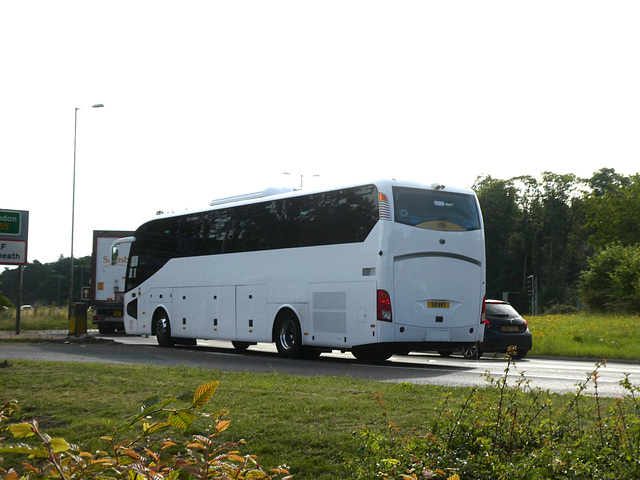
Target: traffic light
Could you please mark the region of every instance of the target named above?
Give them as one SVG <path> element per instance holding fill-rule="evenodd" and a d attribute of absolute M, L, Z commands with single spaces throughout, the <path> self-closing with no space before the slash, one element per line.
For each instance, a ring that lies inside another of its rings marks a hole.
<path fill-rule="evenodd" d="M 534 292 L 534 275 L 530 275 L 526 277 L 527 289 L 527 290 L 529 294 L 533 294 Z"/>

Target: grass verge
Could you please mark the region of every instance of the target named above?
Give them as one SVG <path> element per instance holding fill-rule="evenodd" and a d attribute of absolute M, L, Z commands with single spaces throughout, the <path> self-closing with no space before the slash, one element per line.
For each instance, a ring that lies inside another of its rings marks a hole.
<path fill-rule="evenodd" d="M 577 315 L 555 315 L 527 317 L 533 340 L 532 355 L 579 357 L 583 358 L 640 360 L 640 316 L 604 315 L 593 315 L 582 313 Z"/>
<path fill-rule="evenodd" d="M 403 386 L 344 378 L 313 378 L 286 376 L 275 374 L 229 373 L 191 368 L 175 368 L 25 361 L 16 360 L 7 368 L 0 369 L 0 403 L 17 399 L 24 419 L 36 417 L 43 430 L 53 437 L 61 436 L 70 442 L 80 442 L 109 433 L 110 429 L 137 412 L 141 403 L 154 394 L 168 395 L 187 391 L 211 380 L 220 380 L 220 386 L 208 406 L 212 412 L 221 409 L 231 410 L 226 418 L 232 422 L 224 437 L 230 441 L 246 439 L 246 450 L 259 455 L 261 464 L 274 467 L 285 463 L 291 466 L 296 479 L 336 479 L 351 478 L 345 467 L 345 459 L 357 453 L 351 436 L 362 427 L 384 426 L 384 420 L 376 407 L 374 397 L 381 392 L 402 418 L 402 424 L 410 429 L 423 423 L 444 393 L 443 388 Z M 190 432 L 204 428 L 202 424 L 194 424 Z"/>
<path fill-rule="evenodd" d="M 33 309 L 21 310 L 20 315 L 20 330 L 38 330 L 69 329 L 68 310 L 62 307 L 38 307 Z M 16 309 L 0 310 L 0 331 L 15 331 L 16 325 Z"/>
<path fill-rule="evenodd" d="M 53 437 L 63 437 L 70 442 L 82 442 L 110 433 L 111 429 L 138 411 L 140 404 L 152 395 L 174 395 L 213 380 L 221 381 L 218 390 L 207 406 L 211 412 L 228 408 L 231 425 L 224 433 L 226 441 L 246 440 L 243 450 L 259 456 L 260 463 L 269 468 L 287 463 L 297 480 L 316 479 L 378 478 L 376 472 L 387 469 L 391 478 L 415 478 L 402 476 L 398 468 L 453 468 L 450 472 L 461 471 L 457 461 L 470 468 L 470 459 L 492 458 L 485 475 L 476 478 L 493 478 L 491 469 L 507 459 L 516 470 L 516 459 L 534 468 L 537 456 L 528 452 L 532 441 L 542 445 L 542 452 L 554 461 L 565 450 L 560 442 L 568 432 L 572 451 L 594 452 L 584 439 L 593 438 L 596 445 L 609 446 L 609 429 L 603 434 L 603 425 L 611 423 L 600 414 L 605 411 L 616 412 L 622 407 L 618 400 L 566 395 L 562 396 L 527 389 L 526 384 L 513 391 L 493 380 L 483 389 L 449 388 L 425 385 L 393 384 L 336 377 L 302 377 L 273 374 L 233 373 L 182 367 L 129 366 L 66 362 L 12 361 L 10 366 L 0 369 L 0 404 L 15 399 L 21 407 L 20 415 L 25 419 L 36 417 L 41 428 Z M 638 403 L 635 399 L 635 415 L 616 416 L 611 428 L 612 436 L 629 439 L 639 445 Z M 204 430 L 206 419 L 200 419 L 186 432 L 186 436 Z M 567 405 L 578 411 L 578 421 L 567 423 Z M 583 460 L 572 458 L 562 460 L 573 468 Z M 2 464 L 6 468 L 18 459 L 7 456 Z M 509 474 L 509 465 L 501 465 L 502 473 Z M 432 478 L 448 478 L 449 472 L 443 470 L 443 476 L 437 475 Z M 382 410 L 379 404 L 381 397 L 385 400 Z"/>

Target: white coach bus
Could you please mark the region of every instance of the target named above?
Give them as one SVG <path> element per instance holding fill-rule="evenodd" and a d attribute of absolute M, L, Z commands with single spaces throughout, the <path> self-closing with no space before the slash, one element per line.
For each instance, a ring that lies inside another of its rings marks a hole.
<path fill-rule="evenodd" d="M 196 339 L 228 340 L 240 351 L 259 342 L 275 342 L 280 355 L 291 357 L 311 357 L 328 350 L 351 351 L 357 359 L 381 361 L 396 353 L 445 350 L 482 341 L 484 332 L 485 262 L 484 232 L 480 208 L 475 193 L 464 189 L 391 180 L 384 180 L 347 187 L 313 192 L 296 191 L 259 198 L 244 196 L 210 202 L 213 206 L 205 210 L 160 217 L 141 225 L 133 235 L 113 244 L 131 243 L 125 292 L 125 326 L 127 334 L 156 335 L 159 345 L 195 344 Z"/>

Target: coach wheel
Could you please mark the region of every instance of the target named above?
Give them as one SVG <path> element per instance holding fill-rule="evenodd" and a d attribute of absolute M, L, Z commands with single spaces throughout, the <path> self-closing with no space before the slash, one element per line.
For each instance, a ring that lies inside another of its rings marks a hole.
<path fill-rule="evenodd" d="M 277 322 L 275 333 L 275 340 L 278 353 L 282 356 L 293 358 L 300 357 L 303 351 L 302 344 L 302 337 L 300 324 L 296 316 L 292 312 L 288 312 L 281 315 Z"/>
<path fill-rule="evenodd" d="M 170 347 L 174 346 L 174 342 L 171 336 L 171 329 L 169 321 L 168 316 L 165 311 L 161 311 L 156 314 L 154 321 L 154 327 L 158 344 L 163 347 Z"/>
<path fill-rule="evenodd" d="M 350 351 L 358 360 L 367 363 L 380 363 L 385 361 L 393 355 L 392 351 L 380 347 L 374 346 L 361 346 L 359 347 L 355 347 Z"/>
<path fill-rule="evenodd" d="M 481 358 L 483 352 L 481 348 L 477 342 L 473 344 L 467 345 L 461 348 L 461 351 L 465 359 L 473 359 L 473 360 Z"/>
<path fill-rule="evenodd" d="M 252 345 L 252 343 L 239 341 L 232 341 L 233 346 L 237 351 L 242 352 L 247 351 L 248 347 Z"/>
<path fill-rule="evenodd" d="M 301 352 L 300 357 L 300 358 L 308 360 L 312 360 L 317 359 L 321 355 L 322 351 L 321 349 L 313 348 L 314 347 L 305 346 Z"/>
<path fill-rule="evenodd" d="M 107 324 L 107 325 L 101 323 L 101 324 L 98 325 L 98 329 L 99 333 L 104 334 L 110 334 L 115 332 L 116 330 L 116 326 L 111 324 Z"/>

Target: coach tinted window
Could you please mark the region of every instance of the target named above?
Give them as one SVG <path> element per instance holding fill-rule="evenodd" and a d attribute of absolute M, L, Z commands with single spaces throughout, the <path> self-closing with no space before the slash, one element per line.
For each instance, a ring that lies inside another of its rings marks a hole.
<path fill-rule="evenodd" d="M 394 187 L 394 216 L 395 222 L 420 228 L 436 230 L 460 231 L 481 229 L 481 220 L 474 195 L 449 192 L 441 190 L 430 190 Z"/>

